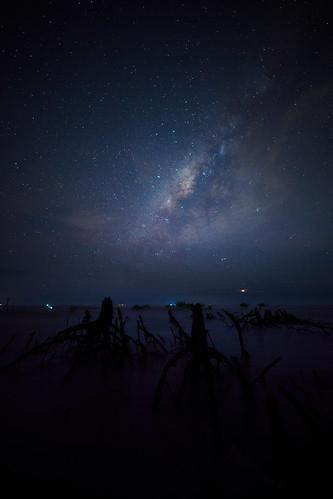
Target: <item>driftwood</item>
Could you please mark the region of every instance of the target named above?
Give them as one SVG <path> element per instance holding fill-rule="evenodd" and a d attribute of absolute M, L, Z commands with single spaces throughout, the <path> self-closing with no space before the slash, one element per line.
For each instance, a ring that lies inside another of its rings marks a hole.
<path fill-rule="evenodd" d="M 281 326 L 299 328 L 309 331 L 314 331 L 319 330 L 325 333 L 333 332 L 333 324 L 305 319 L 300 318 L 282 309 L 278 309 L 274 311 L 266 308 L 263 312 L 256 307 L 247 313 L 241 316 L 237 319 L 239 323 L 246 326 L 265 327 L 277 327 Z"/>
<path fill-rule="evenodd" d="M 142 353 L 148 353 L 148 345 L 152 345 L 156 351 L 160 350 L 164 353 L 169 353 L 165 345 L 165 339 L 160 335 L 155 335 L 148 330 L 144 323 L 143 319 L 140 314 L 137 323 L 137 339 L 138 345 Z"/>
<path fill-rule="evenodd" d="M 213 404 L 212 398 L 213 394 L 214 376 L 218 370 L 220 364 L 230 365 L 229 359 L 216 349 L 208 345 L 207 334 L 205 327 L 202 308 L 201 304 L 196 304 L 193 308 L 192 326 L 191 335 L 187 335 L 173 316 L 169 310 L 169 316 L 174 324 L 177 328 L 183 344 L 182 348 L 167 362 L 162 371 L 155 393 L 153 404 L 153 408 L 157 408 L 159 405 L 163 389 L 166 383 L 168 373 L 171 367 L 176 367 L 178 361 L 189 355 L 189 360 L 185 369 L 184 377 L 180 387 L 177 399 L 178 403 L 180 402 L 187 382 L 197 380 L 202 377 L 206 381 L 212 404 Z M 217 367 L 210 362 L 213 360 L 217 362 Z"/>
<path fill-rule="evenodd" d="M 241 357 L 244 358 L 248 357 L 249 355 L 245 348 L 244 344 L 243 333 L 241 325 L 239 320 L 230 312 L 226 310 L 224 310 L 224 312 L 231 321 L 237 332 L 241 351 Z"/>
<path fill-rule="evenodd" d="M 172 313 L 170 307 L 168 311 L 170 325 L 170 329 L 174 339 L 175 344 L 179 343 L 180 344 L 184 346 L 188 343 L 189 338 L 189 334 L 185 331 L 179 322 L 176 318 Z"/>
<path fill-rule="evenodd" d="M 72 348 L 73 358 L 83 354 L 96 351 L 106 353 L 125 355 L 130 361 L 132 356 L 130 347 L 130 343 L 135 341 L 130 336 L 125 333 L 124 328 L 125 322 L 122 317 L 120 309 L 117 310 L 118 316 L 114 322 L 113 306 L 111 298 L 104 298 L 98 318 L 94 321 L 87 320 L 87 314 L 85 314 L 85 320 L 78 324 L 67 328 L 57 333 L 55 336 L 48 338 L 44 341 L 33 346 L 31 345 L 36 333 L 31 334 L 23 351 L 19 356 L 9 363 L 1 367 L 1 369 L 7 369 L 31 357 L 42 354 L 46 355 L 53 349 L 57 349 L 59 346 Z"/>
<path fill-rule="evenodd" d="M 254 327 L 258 328 L 271 327 L 283 327 L 292 328 L 300 332 L 313 332 L 320 331 L 326 334 L 333 333 L 333 324 L 331 323 L 299 318 L 293 314 L 282 309 L 272 310 L 268 308 L 262 310 L 264 304 L 260 304 L 259 307 L 255 307 L 244 314 L 236 313 L 232 313 L 226 310 L 222 312 L 216 311 L 217 317 L 227 325 L 227 319 L 229 318 L 238 332 L 240 345 L 242 351 L 244 346 L 242 337 L 242 332 L 245 328 Z"/>

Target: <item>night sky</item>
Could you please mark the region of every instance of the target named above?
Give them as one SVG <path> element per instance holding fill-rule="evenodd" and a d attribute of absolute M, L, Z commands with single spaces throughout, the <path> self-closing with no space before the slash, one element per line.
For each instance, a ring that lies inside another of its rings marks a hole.
<path fill-rule="evenodd" d="M 333 215 L 333 133 L 332 22 L 328 15 L 329 2 L 285 1 L 214 2 L 38 1 L 34 2 L 13 2 L 1 10 L 0 25 L 1 110 L 0 115 L 1 164 L 0 207 L 0 299 L 20 304 L 36 303 L 94 304 L 106 295 L 128 303 L 162 303 L 183 299 L 217 303 L 231 299 L 243 301 L 239 288 L 248 288 L 247 300 L 333 301 Z"/>

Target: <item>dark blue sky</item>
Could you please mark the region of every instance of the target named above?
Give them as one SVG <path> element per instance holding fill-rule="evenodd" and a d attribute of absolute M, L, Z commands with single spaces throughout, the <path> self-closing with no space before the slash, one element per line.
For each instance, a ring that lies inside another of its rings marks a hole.
<path fill-rule="evenodd" d="M 172 299 L 195 299 L 218 302 L 232 296 L 238 301 L 238 289 L 246 286 L 253 297 L 321 301 L 332 300 L 332 262 L 333 130 L 332 25 L 325 2 L 168 2 L 161 2 L 51 1 L 23 5 L 14 1 L 3 10 L 0 25 L 1 102 L 0 269 L 0 299 L 10 296 L 15 303 L 96 303 L 106 294 L 120 301 L 162 303 Z"/>

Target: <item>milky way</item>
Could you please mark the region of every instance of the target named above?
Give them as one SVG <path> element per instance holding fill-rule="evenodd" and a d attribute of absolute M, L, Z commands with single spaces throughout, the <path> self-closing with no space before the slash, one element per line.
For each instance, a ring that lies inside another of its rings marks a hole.
<path fill-rule="evenodd" d="M 162 304 L 171 299 L 195 299 L 206 301 L 240 300 L 239 289 L 247 288 L 249 300 L 261 298 L 328 301 L 333 297 L 329 276 L 332 271 L 332 113 L 333 81 L 330 73 L 332 36 L 327 11 L 321 7 L 287 1 L 275 6 L 264 2 L 251 2 L 251 7 L 236 7 L 227 2 L 183 3 L 161 6 L 122 2 L 117 6 L 85 1 L 14 9 L 8 7 L 2 19 L 1 80 L 2 109 L 1 124 L 1 274 L 0 299 L 10 296 L 17 302 L 97 302 L 105 293 L 123 301 L 149 301 Z"/>

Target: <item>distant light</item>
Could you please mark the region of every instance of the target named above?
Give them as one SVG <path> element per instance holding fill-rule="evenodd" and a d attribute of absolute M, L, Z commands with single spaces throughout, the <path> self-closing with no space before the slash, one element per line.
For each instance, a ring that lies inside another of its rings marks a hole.
<path fill-rule="evenodd" d="M 47 303 L 46 305 L 46 309 L 47 308 L 51 310 L 53 310 L 54 307 L 51 305 Z"/>
<path fill-rule="evenodd" d="M 174 307 L 177 305 L 173 302 L 171 302 L 170 304 L 169 302 L 169 307 Z"/>
<path fill-rule="evenodd" d="M 244 288 L 240 288 L 240 292 L 243 293 L 245 293 L 249 290 L 245 288 Z"/>

